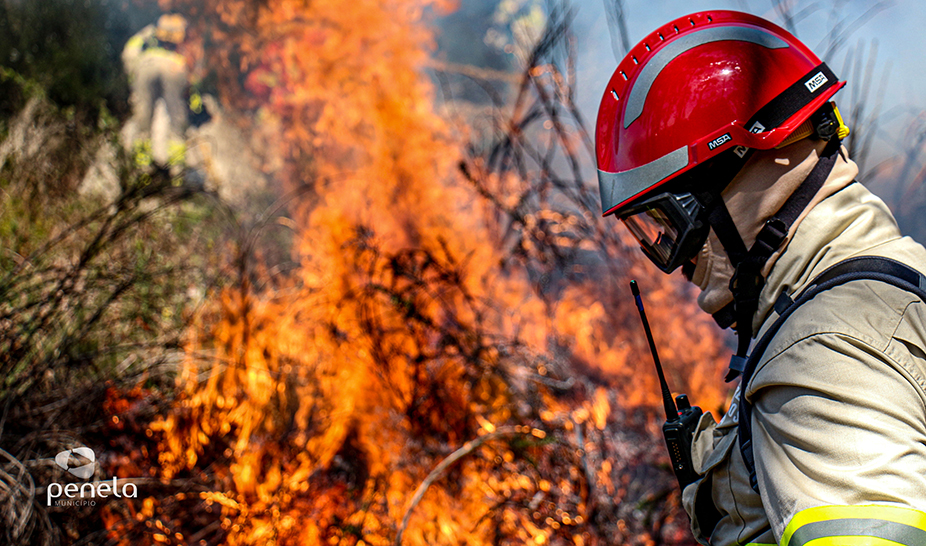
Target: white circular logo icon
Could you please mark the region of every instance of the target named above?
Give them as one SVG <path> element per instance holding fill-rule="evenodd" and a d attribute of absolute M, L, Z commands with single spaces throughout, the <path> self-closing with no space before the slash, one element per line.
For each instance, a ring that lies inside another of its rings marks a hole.
<path fill-rule="evenodd" d="M 70 450 L 62 451 L 55 456 L 55 461 L 58 466 L 75 476 L 82 479 L 88 479 L 93 475 L 94 471 L 95 454 L 90 448 L 81 446 Z M 89 462 L 78 466 L 68 466 L 72 456 L 81 456 Z"/>

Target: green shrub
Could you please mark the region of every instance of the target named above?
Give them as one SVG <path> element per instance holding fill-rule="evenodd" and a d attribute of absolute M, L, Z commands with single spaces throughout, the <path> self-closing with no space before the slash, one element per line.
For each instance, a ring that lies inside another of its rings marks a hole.
<path fill-rule="evenodd" d="M 36 81 L 45 89 L 49 98 L 60 106 L 75 107 L 78 114 L 87 114 L 89 119 L 96 119 L 102 104 L 121 118 L 128 114 L 128 86 L 120 61 L 121 49 L 131 32 L 122 3 L 115 0 L 25 0 L 0 3 L 0 66 L 13 70 L 27 79 Z M 13 82 L 0 82 L 0 117 L 7 117 L 21 105 L 22 98 Z"/>

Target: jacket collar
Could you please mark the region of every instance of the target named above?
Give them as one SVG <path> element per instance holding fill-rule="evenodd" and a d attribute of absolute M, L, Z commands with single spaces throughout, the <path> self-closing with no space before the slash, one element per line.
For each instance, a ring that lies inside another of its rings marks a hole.
<path fill-rule="evenodd" d="M 753 331 L 761 334 L 760 327 L 768 325 L 777 314 L 772 311 L 774 303 L 782 292 L 792 295 L 800 292 L 818 275 L 827 268 L 850 257 L 862 255 L 880 255 L 878 247 L 902 237 L 895 220 L 885 203 L 858 182 L 847 186 L 823 199 L 807 212 L 783 250 L 772 265 L 760 297 L 758 310 L 754 318 Z M 835 169 L 827 183 L 842 186 L 846 180 L 838 180 L 846 175 L 853 176 L 857 170 L 849 159 L 852 169 Z"/>

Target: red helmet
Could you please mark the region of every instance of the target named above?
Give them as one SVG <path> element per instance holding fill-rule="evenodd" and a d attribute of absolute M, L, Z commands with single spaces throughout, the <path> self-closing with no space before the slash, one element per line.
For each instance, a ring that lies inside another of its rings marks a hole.
<path fill-rule="evenodd" d="M 783 29 L 757 16 L 731 11 L 700 12 L 674 20 L 647 36 L 628 53 L 613 75 L 602 98 L 597 123 L 596 142 L 603 215 L 622 211 L 673 179 L 726 150 L 770 149 L 780 145 L 845 85 L 805 45 Z"/>

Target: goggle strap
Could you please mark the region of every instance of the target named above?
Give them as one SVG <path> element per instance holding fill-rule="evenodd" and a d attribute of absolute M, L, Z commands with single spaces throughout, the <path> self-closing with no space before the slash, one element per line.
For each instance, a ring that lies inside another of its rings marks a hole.
<path fill-rule="evenodd" d="M 799 79 L 758 111 L 747 122 L 745 126 L 750 131 L 761 126 L 756 132 L 778 127 L 833 85 L 838 84 L 838 79 L 825 63 L 821 63 L 808 72 L 805 76 Z"/>

